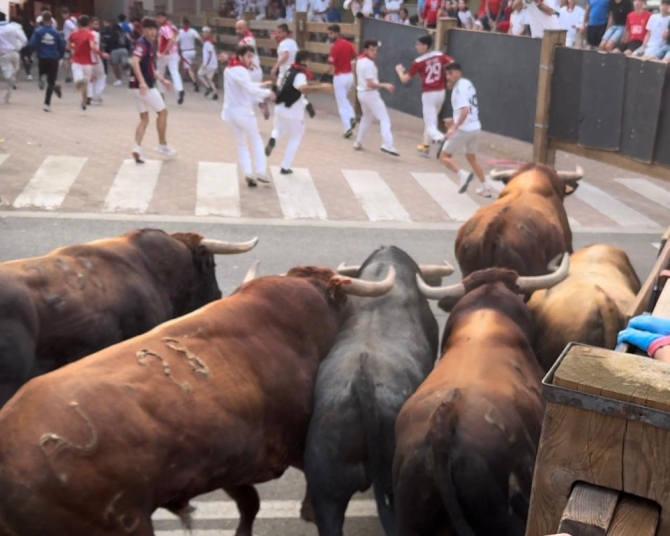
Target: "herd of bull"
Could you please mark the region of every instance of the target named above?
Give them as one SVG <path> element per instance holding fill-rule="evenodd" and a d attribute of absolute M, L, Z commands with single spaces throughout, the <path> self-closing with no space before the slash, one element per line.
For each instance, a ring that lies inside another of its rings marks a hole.
<path fill-rule="evenodd" d="M 301 516 L 317 524 L 320 536 L 342 535 L 345 510 L 354 493 L 373 487 L 380 519 L 386 535 L 523 536 L 544 406 L 540 391 L 541 377 L 571 340 L 612 349 L 625 321 L 623 314 L 641 284 L 623 250 L 599 244 L 573 252 L 571 232 L 562 199 L 577 188 L 581 173 L 562 174 L 542 165 L 528 165 L 513 173 L 494 173 L 506 185 L 497 201 L 479 210 L 459 231 L 454 252 L 464 279 L 444 288 L 440 280 L 454 271 L 449 265 L 419 266 L 397 247 L 380 247 L 359 266 L 322 267 L 299 266 L 280 276 L 255 277 L 256 264 L 233 294 L 223 299 L 215 278 L 214 255 L 247 252 L 258 242 L 224 243 L 195 234 L 140 230 L 119 237 L 58 249 L 45 256 L 0 263 L 0 406 L 0 536 L 153 536 L 151 517 L 156 508 L 166 508 L 189 523 L 192 497 L 221 488 L 236 502 L 241 516 L 236 536 L 250 536 L 260 500 L 253 485 L 280 477 L 290 465 L 304 471 L 308 485 Z M 428 299 L 450 313 L 439 350 L 438 326 Z"/>

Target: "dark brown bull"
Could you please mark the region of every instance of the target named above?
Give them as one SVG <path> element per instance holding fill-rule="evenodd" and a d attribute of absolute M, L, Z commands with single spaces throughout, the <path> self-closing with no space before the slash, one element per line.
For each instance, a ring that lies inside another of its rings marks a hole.
<path fill-rule="evenodd" d="M 257 238 L 245 243 L 232 243 L 204 239 L 201 235 L 193 233 L 175 233 L 171 235 L 159 230 L 135 230 L 119 237 L 59 248 L 44 256 L 0 263 L 0 407 L 30 378 L 49 371 L 106 347 L 145 332 L 161 323 L 185 314 L 221 297 L 215 274 L 214 254 L 242 253 L 251 250 L 257 243 Z"/>
<path fill-rule="evenodd" d="M 535 322 L 535 354 L 541 366 L 546 370 L 551 367 L 569 342 L 579 342 L 603 348 L 615 349 L 618 332 L 626 327 L 626 314 L 640 289 L 640 282 L 628 257 L 624 251 L 614 246 L 599 244 L 578 250 L 571 255 L 569 277 L 550 289 L 535 292 L 528 303 Z"/>
<path fill-rule="evenodd" d="M 0 412 L 0 536 L 153 536 L 151 513 L 161 506 L 184 516 L 191 498 L 222 487 L 237 503 L 241 516 L 237 535 L 250 535 L 260 502 L 253 485 L 280 477 L 289 466 L 302 467 L 303 450 L 313 403 L 314 382 L 319 364 L 328 353 L 338 332 L 345 295 L 380 296 L 392 289 L 396 277 L 392 268 L 385 280 L 373 282 L 350 279 L 325 268 L 304 267 L 291 269 L 286 277 L 275 276 L 256 279 L 240 287 L 235 293 L 184 317 L 166 323 L 145 334 L 106 349 L 56 371 L 30 380 Z"/>
<path fill-rule="evenodd" d="M 519 294 L 554 285 L 567 276 L 568 258 L 566 254 L 561 268 L 551 275 L 524 278 L 509 270 L 494 268 L 474 273 L 457 285 L 442 289 L 421 286 L 427 298 L 441 299 L 440 306 L 451 310 L 449 300 L 458 300 L 445 327 L 442 357 L 429 376 L 403 407 L 396 422 L 396 448 L 394 460 L 394 501 L 398 536 L 437 535 L 460 536 L 523 536 L 525 528 L 537 444 L 539 439 L 543 409 L 540 387 L 542 372 L 532 351 L 533 322 L 530 313 Z"/>
<path fill-rule="evenodd" d="M 503 181 L 506 185 L 495 202 L 479 209 L 471 218 L 460 227 L 455 244 L 455 253 L 463 278 L 478 270 L 494 267 L 508 268 L 523 276 L 528 276 L 545 274 L 550 261 L 565 252 L 572 253 L 572 235 L 563 202 L 564 198 L 575 191 L 583 174 L 580 168 L 572 173 L 556 171 L 542 164 L 527 164 L 517 171 L 491 172 L 491 179 Z"/>

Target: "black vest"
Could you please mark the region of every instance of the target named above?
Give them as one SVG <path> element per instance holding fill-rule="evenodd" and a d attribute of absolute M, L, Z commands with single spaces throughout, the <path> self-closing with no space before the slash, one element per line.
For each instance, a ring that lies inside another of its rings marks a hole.
<path fill-rule="evenodd" d="M 283 103 L 287 109 L 289 108 L 299 100 L 302 95 L 301 92 L 294 87 L 294 82 L 296 75 L 303 71 L 291 66 L 287 71 L 283 79 L 276 99 L 276 103 L 279 104 Z"/>

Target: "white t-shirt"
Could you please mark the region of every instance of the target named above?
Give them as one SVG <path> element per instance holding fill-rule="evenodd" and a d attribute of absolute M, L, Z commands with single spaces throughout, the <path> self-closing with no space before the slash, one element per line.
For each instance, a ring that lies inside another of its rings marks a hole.
<path fill-rule="evenodd" d="M 568 11 L 568 6 L 564 6 L 559 9 L 560 16 L 559 17 L 559 24 L 561 28 L 567 31 L 566 42 L 566 46 L 574 46 L 577 33 L 577 29 L 583 26 L 585 11 L 582 7 L 576 5 L 572 11 Z"/>
<path fill-rule="evenodd" d="M 97 30 L 91 29 L 91 31 L 94 36 L 94 41 L 97 49 L 100 50 L 100 34 Z M 95 52 L 91 51 L 91 59 L 93 63 L 93 64 L 97 64 L 101 61 L 99 57 Z"/>
<path fill-rule="evenodd" d="M 366 57 L 357 59 L 356 64 L 357 90 L 361 92 L 374 91 L 379 91 L 368 88 L 367 84 L 367 80 L 372 80 L 378 83 L 378 70 L 376 64 L 370 59 Z"/>
<path fill-rule="evenodd" d="M 516 36 L 524 34 L 526 22 L 526 18 L 525 9 L 522 9 L 518 11 L 512 11 L 510 15 L 510 26 L 512 34 Z"/>
<path fill-rule="evenodd" d="M 76 20 L 73 16 L 64 21 L 63 28 L 63 36 L 66 42 L 68 41 L 69 37 L 73 32 L 77 30 L 78 25 Z M 52 21 L 53 23 L 53 18 Z"/>
<path fill-rule="evenodd" d="M 473 29 L 474 25 L 474 19 L 469 9 L 464 11 L 458 10 L 458 17 L 464 29 L 468 29 L 469 30 Z"/>
<path fill-rule="evenodd" d="M 651 15 L 646 28 L 649 32 L 649 38 L 647 42 L 646 49 L 648 51 L 659 49 L 666 44 L 663 35 L 664 31 L 668 29 L 668 25 L 670 21 L 670 14 L 664 17 L 660 12 Z"/>
<path fill-rule="evenodd" d="M 55 18 L 54 19 L 53 16 L 51 21 L 50 26 L 57 30 L 58 30 L 58 24 Z M 41 25 L 42 21 L 42 15 L 39 15 L 36 19 L 36 26 L 38 27 Z"/>
<path fill-rule="evenodd" d="M 391 22 L 399 22 L 399 15 L 398 11 L 402 6 L 404 0 L 385 0 L 385 7 L 387 11 L 393 11 L 393 13 L 389 13 L 389 18 Z"/>
<path fill-rule="evenodd" d="M 295 11 L 300 12 L 307 12 L 309 8 L 309 0 L 296 0 L 295 7 Z"/>
<path fill-rule="evenodd" d="M 479 120 L 479 115 L 478 102 L 476 90 L 472 83 L 467 79 L 461 78 L 455 85 L 452 91 L 451 101 L 454 120 L 458 119 L 460 109 L 465 108 L 469 108 L 469 112 L 464 122 L 459 126 L 459 130 L 466 132 L 471 132 L 481 130 L 481 124 Z"/>
<path fill-rule="evenodd" d="M 214 44 L 208 40 L 203 43 L 203 66 L 204 66 L 210 69 L 218 69 L 218 61 Z"/>
<path fill-rule="evenodd" d="M 288 58 L 280 67 L 278 71 L 278 77 L 280 81 L 282 79 L 284 74 L 288 69 L 295 61 L 295 57 L 298 50 L 298 46 L 296 41 L 292 37 L 287 37 L 280 42 L 277 49 L 277 56 L 280 57 L 283 53 L 288 52 Z"/>
<path fill-rule="evenodd" d="M 291 107 L 287 107 L 282 103 L 275 106 L 275 115 L 289 119 L 304 119 L 304 113 L 307 102 L 304 96 L 302 95 Z M 295 77 L 293 83 L 294 88 L 298 89 L 302 86 L 307 84 L 307 79 L 306 75 L 302 73 L 298 73 Z"/>
<path fill-rule="evenodd" d="M 541 11 L 533 1 L 526 0 L 528 23 L 530 26 L 532 38 L 542 38 L 545 30 L 556 30 L 560 29 L 559 22 L 559 18 L 555 15 L 548 15 Z M 556 11 L 560 10 L 559 0 L 544 0 L 543 4 Z"/>
<path fill-rule="evenodd" d="M 177 41 L 182 51 L 186 51 L 195 50 L 196 40 L 200 40 L 200 37 L 197 31 L 193 28 L 189 28 L 188 30 L 180 29 L 177 37 Z"/>
<path fill-rule="evenodd" d="M 293 5 L 286 5 L 285 8 L 285 15 L 284 20 L 291 22 L 292 22 L 294 18 L 295 4 L 291 4 Z"/>
<path fill-rule="evenodd" d="M 325 15 L 325 11 L 329 8 L 329 0 L 312 0 L 311 5 L 311 9 L 314 14 L 321 13 L 317 16 Z"/>

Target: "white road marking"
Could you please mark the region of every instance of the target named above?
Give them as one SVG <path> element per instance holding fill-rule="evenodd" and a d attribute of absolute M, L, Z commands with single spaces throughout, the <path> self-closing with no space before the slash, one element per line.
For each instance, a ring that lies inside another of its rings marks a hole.
<path fill-rule="evenodd" d="M 647 227 L 656 228 L 660 225 L 627 206 L 602 190 L 588 183 L 580 181 L 579 187 L 573 195 L 622 227 Z"/>
<path fill-rule="evenodd" d="M 240 518 L 236 503 L 232 501 L 195 501 L 191 503 L 196 509 L 192 516 L 194 520 L 209 520 L 216 519 L 223 520 Z M 262 519 L 296 519 L 300 518 L 301 501 L 284 500 L 266 501 L 261 500 L 260 509 L 257 518 Z M 377 511 L 375 500 L 354 500 L 349 503 L 346 513 L 346 517 L 377 517 Z M 163 520 L 176 520 L 176 516 L 167 510 L 159 509 L 152 515 L 152 520 L 156 521 Z"/>
<path fill-rule="evenodd" d="M 642 196 L 666 208 L 670 208 L 670 192 L 659 186 L 645 179 L 615 179 L 615 181 L 623 185 Z"/>
<path fill-rule="evenodd" d="M 39 207 L 49 210 L 53 210 L 60 206 L 76 179 L 88 158 L 61 156 L 47 156 L 44 161 L 23 191 L 14 202 L 13 206 L 17 208 L 28 207 Z"/>
<path fill-rule="evenodd" d="M 326 220 L 327 214 L 308 170 L 304 168 L 293 168 L 293 173 L 289 175 L 281 175 L 279 167 L 272 167 L 271 170 L 277 194 L 285 218 L 290 219 L 308 218 Z M 262 183 L 258 186 L 262 187 Z"/>
<path fill-rule="evenodd" d="M 410 173 L 414 178 L 452 220 L 457 221 L 466 221 L 481 207 L 476 203 L 465 194 L 459 194 L 457 185 L 444 173 Z"/>
<path fill-rule="evenodd" d="M 411 218 L 389 187 L 381 178 L 377 172 L 358 170 L 343 170 L 341 171 L 359 202 L 371 221 L 393 221 L 410 222 Z"/>
<path fill-rule="evenodd" d="M 2 165 L 2 163 L 11 155 L 5 154 L 0 154 L 0 165 Z"/>
<path fill-rule="evenodd" d="M 142 213 L 146 212 L 153 195 L 161 168 L 162 160 L 145 160 L 145 164 L 137 164 L 132 158 L 123 161 L 105 201 L 104 211 L 108 212 L 127 211 Z"/>
<path fill-rule="evenodd" d="M 210 529 L 198 530 L 198 529 L 190 531 L 181 529 L 183 530 L 162 530 L 154 531 L 155 536 L 234 536 L 236 531 L 234 530 L 228 530 Z"/>
<path fill-rule="evenodd" d="M 660 250 L 660 242 L 655 242 L 651 244 L 653 248 L 657 249 L 655 250 Z"/>
<path fill-rule="evenodd" d="M 237 218 L 241 217 L 239 183 L 237 169 L 237 165 L 228 163 L 198 162 L 196 216 L 206 216 L 210 215 Z"/>

